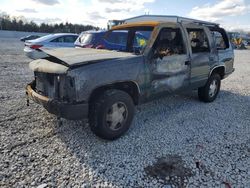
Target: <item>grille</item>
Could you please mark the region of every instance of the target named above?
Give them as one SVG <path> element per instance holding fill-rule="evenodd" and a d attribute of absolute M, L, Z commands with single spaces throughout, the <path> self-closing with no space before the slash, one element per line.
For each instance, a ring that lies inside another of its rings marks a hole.
<path fill-rule="evenodd" d="M 55 97 L 55 80 L 56 76 L 55 74 L 43 73 L 39 72 L 35 72 L 36 87 L 36 91 L 40 94 L 44 96 L 51 97 Z"/>

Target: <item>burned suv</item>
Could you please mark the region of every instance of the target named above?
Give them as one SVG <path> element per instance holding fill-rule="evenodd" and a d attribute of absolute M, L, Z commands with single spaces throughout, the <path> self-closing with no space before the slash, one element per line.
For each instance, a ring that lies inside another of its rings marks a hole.
<path fill-rule="evenodd" d="M 127 31 L 129 35 L 116 41 L 126 41 L 126 48 L 120 51 L 87 48 L 79 49 L 71 49 L 67 48 L 55 49 L 40 49 L 49 55 L 46 58 L 33 61 L 28 65 L 34 72 L 35 80 L 26 86 L 26 93 L 29 98 L 42 105 L 51 113 L 63 118 L 70 119 L 83 119 L 88 118 L 91 129 L 95 134 L 102 138 L 112 140 L 118 138 L 128 130 L 133 118 L 136 105 L 173 93 L 179 92 L 184 90 L 197 89 L 200 101 L 211 102 L 215 100 L 220 90 L 221 80 L 225 78 L 234 71 L 233 65 L 234 59 L 234 55 L 227 35 L 224 29 L 215 24 L 211 23 L 186 19 L 181 20 L 177 17 L 176 21 L 155 21 L 137 22 L 120 25 L 114 27 L 107 33 L 105 37 L 109 38 L 108 35 L 118 30 Z M 146 37 L 138 38 L 137 32 Z M 139 47 L 134 45 L 136 43 L 141 45 Z"/>

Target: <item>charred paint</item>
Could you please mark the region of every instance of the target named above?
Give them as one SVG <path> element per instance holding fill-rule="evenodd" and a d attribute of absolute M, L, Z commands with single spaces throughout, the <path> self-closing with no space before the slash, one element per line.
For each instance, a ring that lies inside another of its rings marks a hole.
<path fill-rule="evenodd" d="M 168 92 L 174 91 L 184 86 L 186 78 L 187 80 L 189 76 L 189 67 L 185 64 L 186 58 L 187 60 L 187 55 L 174 55 L 172 56 L 168 56 L 161 59 L 159 58 L 155 60 L 153 71 L 153 79 L 152 85 L 154 90 L 158 90 L 159 91 L 163 90 L 170 91 Z"/>

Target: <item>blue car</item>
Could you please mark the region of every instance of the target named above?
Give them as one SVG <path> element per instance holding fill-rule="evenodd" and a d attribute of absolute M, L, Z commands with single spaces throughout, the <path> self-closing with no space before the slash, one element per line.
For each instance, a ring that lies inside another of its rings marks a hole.
<path fill-rule="evenodd" d="M 106 32 L 107 31 L 95 31 L 89 30 L 91 31 L 86 31 L 81 33 L 75 42 L 75 47 L 88 48 L 100 48 L 102 47 L 98 45 L 100 45 L 104 42 L 102 42 L 104 36 Z"/>
<path fill-rule="evenodd" d="M 128 35 L 128 31 L 118 30 L 114 31 L 90 31 L 82 32 L 76 41 L 75 44 L 76 47 L 89 48 L 106 49 L 111 50 L 122 51 L 126 51 L 126 44 Z M 135 33 L 134 44 L 134 50 L 136 51 L 145 46 L 149 37 L 150 37 L 150 33 L 145 31 L 143 33 L 141 32 L 137 32 Z"/>

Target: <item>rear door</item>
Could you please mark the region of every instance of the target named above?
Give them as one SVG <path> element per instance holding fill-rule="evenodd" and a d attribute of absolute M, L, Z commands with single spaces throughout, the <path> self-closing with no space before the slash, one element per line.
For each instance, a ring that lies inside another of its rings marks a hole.
<path fill-rule="evenodd" d="M 227 74 L 232 72 L 233 70 L 234 55 L 232 47 L 229 41 L 229 39 L 225 30 L 221 28 L 211 28 L 211 31 L 213 35 L 215 45 L 218 55 L 218 65 L 225 66 L 225 73 Z"/>
<path fill-rule="evenodd" d="M 48 44 L 49 47 L 58 47 L 56 48 L 63 47 L 74 47 L 74 42 L 76 41 L 77 37 L 78 36 L 74 36 L 68 35 L 69 36 L 64 36 L 58 37 L 50 41 Z"/>
<path fill-rule="evenodd" d="M 70 35 L 68 36 L 64 36 L 63 39 L 63 46 L 66 47 L 74 47 L 74 44 L 77 38 L 77 36 Z"/>
<path fill-rule="evenodd" d="M 190 49 L 191 61 L 191 69 L 190 82 L 192 86 L 198 87 L 204 85 L 207 81 L 210 70 L 210 66 L 216 62 L 217 61 L 217 57 L 212 47 L 210 31 L 205 27 L 192 24 L 187 24 L 189 25 L 184 25 L 188 38 L 188 45 Z"/>
<path fill-rule="evenodd" d="M 62 35 L 61 37 L 57 37 L 53 39 L 49 42 L 47 43 L 46 47 L 53 47 L 51 48 L 56 47 L 61 47 L 64 41 L 64 37 Z"/>
<path fill-rule="evenodd" d="M 158 94 L 171 93 L 177 91 L 189 85 L 190 75 L 190 58 L 189 51 L 186 44 L 186 36 L 184 31 L 181 25 L 177 23 L 173 24 L 162 24 L 160 28 L 159 27 L 159 32 L 156 40 L 153 46 L 152 51 L 152 55 L 149 66 L 151 70 L 151 94 L 156 95 L 154 94 Z"/>

